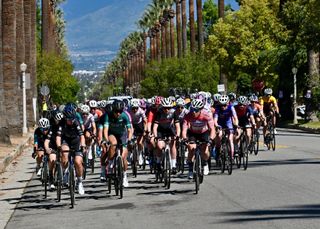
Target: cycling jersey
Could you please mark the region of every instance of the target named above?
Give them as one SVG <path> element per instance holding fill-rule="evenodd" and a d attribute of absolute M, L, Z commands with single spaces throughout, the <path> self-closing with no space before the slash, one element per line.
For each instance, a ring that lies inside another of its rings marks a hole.
<path fill-rule="evenodd" d="M 146 118 L 145 111 L 143 109 L 139 108 L 138 109 L 135 113 L 133 110 L 130 110 L 129 112 L 132 122 L 132 124 L 136 125 L 142 123 L 143 123 L 143 122 Z"/>
<path fill-rule="evenodd" d="M 65 119 L 64 119 L 60 121 L 58 130 L 57 135 L 58 136 L 62 137 L 62 139 L 66 138 L 71 139 L 78 138 L 83 135 L 83 131 L 82 131 L 80 122 L 76 119 L 73 121 L 72 125 L 67 125 L 67 123 Z"/>
<path fill-rule="evenodd" d="M 103 127 L 108 127 L 108 135 L 123 135 L 123 133 L 126 133 L 127 129 L 130 128 L 131 128 L 131 124 L 130 120 L 128 116 L 125 112 L 122 112 L 120 116 L 117 118 L 115 118 L 113 114 L 106 115 L 104 116 L 105 118 L 104 122 Z"/>
<path fill-rule="evenodd" d="M 262 106 L 258 103 L 254 103 L 254 105 L 250 104 L 249 107 L 252 109 L 253 113 L 254 116 L 258 116 L 260 112 L 264 111 L 263 110 Z"/>
<path fill-rule="evenodd" d="M 161 108 L 157 114 L 156 114 L 154 123 L 158 124 L 158 131 L 164 131 L 170 129 L 174 127 L 174 123 L 178 123 L 179 121 L 178 115 L 176 114 L 174 109 L 170 109 L 166 114 Z"/>
<path fill-rule="evenodd" d="M 81 114 L 78 112 L 76 112 L 76 118 L 79 122 L 82 126 L 83 124 L 83 120 Z"/>
<path fill-rule="evenodd" d="M 84 128 L 86 130 L 92 130 L 92 123 L 96 122 L 95 121 L 94 116 L 90 113 L 86 116 L 84 116 L 83 120 L 84 124 L 83 122 Z"/>
<path fill-rule="evenodd" d="M 242 127 L 250 127 L 249 116 L 253 115 L 253 113 L 252 109 L 248 106 L 241 106 L 240 104 L 236 106 L 235 107 L 235 108 L 239 122 L 239 126 Z"/>
<path fill-rule="evenodd" d="M 223 128 L 233 129 L 232 117 L 234 116 L 236 117 L 237 115 L 235 110 L 233 106 L 232 105 L 228 105 L 228 107 L 224 110 L 223 110 L 219 107 L 216 108 L 216 111 L 214 115 L 214 118 L 217 119 L 219 125 Z"/>
<path fill-rule="evenodd" d="M 196 117 L 195 118 L 194 113 L 191 112 L 186 115 L 183 122 L 183 129 L 188 128 L 190 132 L 197 134 L 201 134 L 209 130 L 214 128 L 214 124 L 213 119 L 210 113 L 204 109 L 202 109 L 198 117 Z"/>
<path fill-rule="evenodd" d="M 183 120 L 185 116 L 189 113 L 189 110 L 185 108 L 182 108 L 184 109 L 180 112 L 181 111 L 177 108 L 175 111 L 175 113 L 176 113 L 181 124 L 183 123 Z"/>
<path fill-rule="evenodd" d="M 48 137 L 48 135 L 50 131 L 49 129 L 47 132 L 47 134 L 44 134 L 40 127 L 39 127 L 35 130 L 34 135 L 34 145 L 38 145 L 38 149 L 44 149 L 44 142 L 46 139 L 50 139 Z"/>

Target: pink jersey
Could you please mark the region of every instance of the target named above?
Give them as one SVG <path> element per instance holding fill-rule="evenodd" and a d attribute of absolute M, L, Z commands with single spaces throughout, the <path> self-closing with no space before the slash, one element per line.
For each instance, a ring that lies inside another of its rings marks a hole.
<path fill-rule="evenodd" d="M 192 133 L 199 134 L 206 132 L 209 129 L 213 129 L 214 127 L 214 123 L 212 115 L 207 111 L 204 109 L 202 109 L 200 114 L 198 117 L 194 117 L 194 116 L 193 112 L 188 113 L 184 118 L 183 125 L 183 129 L 188 128 Z"/>

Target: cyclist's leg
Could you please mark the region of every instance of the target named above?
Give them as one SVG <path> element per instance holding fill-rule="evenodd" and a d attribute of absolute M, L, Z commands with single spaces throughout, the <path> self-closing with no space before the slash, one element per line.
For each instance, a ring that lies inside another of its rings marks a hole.
<path fill-rule="evenodd" d="M 231 154 L 233 160 L 234 157 L 234 145 L 233 141 L 234 137 L 233 130 L 230 129 L 229 132 L 229 138 L 228 136 L 231 150 Z"/>

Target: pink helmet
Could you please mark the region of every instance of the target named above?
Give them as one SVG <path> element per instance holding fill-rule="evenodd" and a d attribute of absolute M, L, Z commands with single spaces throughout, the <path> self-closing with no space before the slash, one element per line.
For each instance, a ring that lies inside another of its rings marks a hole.
<path fill-rule="evenodd" d="M 140 107 L 144 109 L 146 108 L 146 101 L 145 103 L 144 99 L 140 99 Z"/>

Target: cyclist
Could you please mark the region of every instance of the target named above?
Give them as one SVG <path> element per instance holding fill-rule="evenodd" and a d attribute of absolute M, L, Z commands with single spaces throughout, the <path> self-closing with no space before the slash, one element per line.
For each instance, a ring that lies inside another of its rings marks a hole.
<path fill-rule="evenodd" d="M 262 121 L 263 126 L 266 126 L 266 120 L 265 115 L 264 115 L 262 106 L 259 104 L 258 97 L 254 94 L 250 96 L 249 101 L 250 99 L 250 103 L 249 107 L 253 110 L 253 114 L 255 119 L 256 127 L 258 130 L 260 127 Z"/>
<path fill-rule="evenodd" d="M 138 99 L 132 99 L 131 102 L 131 108 L 129 111 L 129 113 L 131 117 L 134 131 L 134 136 L 137 137 L 138 148 L 139 152 L 139 165 L 142 165 L 143 163 L 143 157 L 142 153 L 143 147 L 143 143 L 144 137 L 143 139 L 144 134 L 147 130 L 147 119 L 145 113 L 145 111 L 141 108 L 140 107 L 140 100 Z"/>
<path fill-rule="evenodd" d="M 250 144 L 252 131 L 251 126 L 252 128 L 251 123 L 255 129 L 256 125 L 255 120 L 253 114 L 253 110 L 248 106 L 247 105 L 247 97 L 243 96 L 239 96 L 238 100 L 238 104 L 234 107 L 238 118 L 239 123 L 239 127 L 245 129 L 246 134 L 248 142 L 248 146 Z M 240 136 L 241 135 L 236 135 L 235 140 L 237 146 L 239 146 Z"/>
<path fill-rule="evenodd" d="M 234 92 L 230 92 L 228 95 L 229 101 L 230 104 L 234 106 L 237 105 L 237 99 L 236 101 L 237 97 L 236 94 Z"/>
<path fill-rule="evenodd" d="M 185 116 L 185 115 L 189 113 L 189 110 L 185 108 L 185 104 L 186 106 L 184 99 L 180 98 L 179 97 L 176 101 L 176 108 L 175 112 L 179 119 L 180 127 L 181 131 L 182 130 L 183 120 Z"/>
<path fill-rule="evenodd" d="M 124 112 L 125 105 L 124 102 L 119 100 L 115 100 L 112 105 L 112 110 L 109 114 L 105 115 L 105 119 L 103 123 L 103 135 L 106 142 L 109 146 L 107 150 L 109 150 L 107 157 L 109 168 L 112 168 L 112 163 L 115 156 L 117 144 L 122 144 L 122 148 L 121 148 L 124 165 L 124 169 L 123 186 L 128 187 L 129 185 L 127 177 L 127 170 L 128 166 L 127 157 L 128 156 L 127 143 L 131 144 L 131 141 L 133 133 L 132 127 L 129 116 Z"/>
<path fill-rule="evenodd" d="M 271 88 L 266 88 L 264 91 L 264 96 L 261 97 L 259 101 L 261 105 L 262 107 L 263 105 L 263 110 L 266 117 L 272 117 L 272 122 L 276 135 L 276 115 L 280 116 L 279 115 L 279 109 L 276 98 L 273 96 L 272 95 L 273 92 Z M 263 131 L 264 137 L 266 136 L 266 132 L 267 126 L 264 126 Z"/>
<path fill-rule="evenodd" d="M 213 119 L 211 114 L 204 108 L 204 104 L 202 100 L 198 99 L 194 99 L 191 103 L 190 111 L 185 117 L 183 123 L 182 133 L 182 137 L 185 141 L 188 139 L 190 143 L 188 145 L 188 157 L 189 173 L 188 178 L 191 179 L 193 178 L 193 165 L 192 161 L 196 147 L 195 143 L 198 139 L 198 141 L 202 142 L 201 149 L 201 156 L 203 160 L 204 171 L 204 175 L 209 175 L 209 167 L 207 161 L 209 158 L 209 154 L 208 145 L 212 143 L 215 137 L 215 131 Z"/>
<path fill-rule="evenodd" d="M 233 106 L 229 102 L 229 97 L 226 95 L 221 95 L 219 99 L 219 104 L 216 109 L 216 111 L 214 115 L 214 119 L 215 125 L 218 129 L 218 132 L 216 136 L 216 148 L 218 153 L 221 146 L 222 132 L 222 128 L 227 129 L 229 142 L 230 143 L 232 159 L 234 155 L 234 143 L 233 145 L 234 131 L 233 126 L 235 127 L 237 132 L 238 132 L 238 120 L 236 112 Z"/>
<path fill-rule="evenodd" d="M 94 117 L 94 121 L 95 119 L 96 123 L 103 114 L 101 110 L 97 108 L 99 107 L 98 106 L 97 101 L 93 100 L 90 100 L 89 102 L 90 112 Z"/>
<path fill-rule="evenodd" d="M 176 163 L 176 140 L 180 135 L 180 130 L 179 119 L 173 108 L 173 101 L 169 98 L 165 98 L 161 100 L 162 108 L 157 112 L 154 123 L 153 128 L 153 133 L 154 137 L 158 139 L 156 150 L 157 166 L 159 170 L 161 167 L 161 163 L 162 157 L 161 152 L 165 145 L 163 139 L 166 137 L 171 137 L 171 141 L 170 146 L 171 150 L 171 162 L 172 174 L 177 174 Z"/>
<path fill-rule="evenodd" d="M 66 105 L 63 111 L 64 119 L 60 122 L 59 127 L 57 134 L 56 143 L 59 150 L 62 150 L 62 165 L 63 169 L 66 169 L 68 164 L 68 154 L 70 149 L 74 151 L 74 162 L 77 178 L 77 183 L 78 193 L 82 196 L 85 192 L 82 182 L 83 168 L 83 150 L 85 146 L 85 140 L 81 125 L 76 117 L 76 112 L 74 107 Z M 64 178 L 64 183 L 68 183 L 68 173 L 65 173 Z"/>
<path fill-rule="evenodd" d="M 45 151 L 44 144 L 45 140 L 49 137 L 48 136 L 50 129 L 50 123 L 48 119 L 46 118 L 42 118 L 38 121 L 38 125 L 39 127 L 35 129 L 34 134 L 34 151 L 32 155 L 33 158 L 36 158 L 36 164 L 37 162 L 36 169 L 37 176 L 41 176 L 41 165 Z"/>

